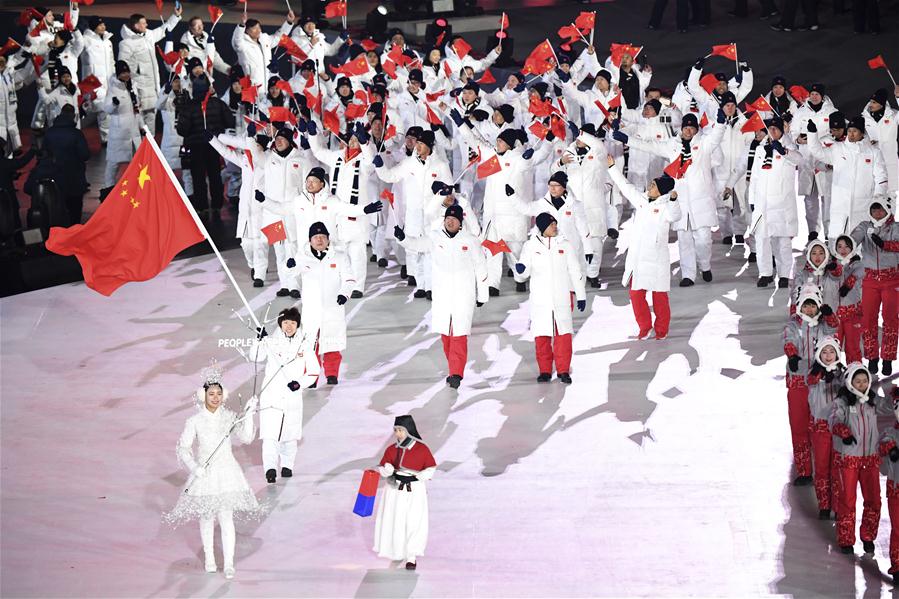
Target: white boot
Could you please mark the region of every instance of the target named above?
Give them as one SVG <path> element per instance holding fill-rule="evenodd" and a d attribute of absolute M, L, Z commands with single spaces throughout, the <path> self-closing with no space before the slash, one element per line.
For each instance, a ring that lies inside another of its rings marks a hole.
<path fill-rule="evenodd" d="M 236 534 L 231 511 L 221 511 L 218 515 L 222 543 L 224 562 L 224 574 L 226 579 L 230 579 L 234 578 L 235 572 L 234 564 L 235 538 Z"/>
<path fill-rule="evenodd" d="M 214 554 L 214 545 L 213 541 L 214 535 L 214 518 L 202 518 L 200 521 L 200 529 L 205 558 L 205 571 L 209 573 L 213 573 L 217 571 L 217 566 Z"/>

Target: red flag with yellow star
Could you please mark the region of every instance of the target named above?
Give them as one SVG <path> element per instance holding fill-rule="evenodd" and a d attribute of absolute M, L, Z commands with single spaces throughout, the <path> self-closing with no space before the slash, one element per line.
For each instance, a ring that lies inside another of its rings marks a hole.
<path fill-rule="evenodd" d="M 48 250 L 61 255 L 74 255 L 81 265 L 87 286 L 104 295 L 108 296 L 127 282 L 149 280 L 161 272 L 181 250 L 205 240 L 204 236 L 183 200 L 179 186 L 157 148 L 145 137 L 123 175 L 97 210 L 85 225 L 77 224 L 67 228 L 52 227 L 46 245 Z"/>

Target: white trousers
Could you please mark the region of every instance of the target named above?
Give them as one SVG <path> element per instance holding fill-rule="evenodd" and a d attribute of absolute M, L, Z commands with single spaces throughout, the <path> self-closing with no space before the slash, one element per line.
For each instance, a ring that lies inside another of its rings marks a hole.
<path fill-rule="evenodd" d="M 296 249 L 293 244 L 288 239 L 274 244 L 276 260 L 276 264 L 280 287 L 290 290 L 299 290 L 298 278 L 292 274 L 290 269 L 286 265 L 288 258 L 293 258 L 296 254 Z"/>
<path fill-rule="evenodd" d="M 814 231 L 818 231 L 822 236 L 829 230 L 830 218 L 830 194 L 821 192 L 819 188 L 818 178 L 816 176 L 810 191 L 804 198 L 805 216 L 809 232 Z M 819 227 L 819 218 L 823 227 Z"/>
<path fill-rule="evenodd" d="M 690 230 L 678 230 L 677 233 L 680 258 L 681 277 L 696 281 L 697 265 L 701 271 L 711 270 L 711 230 L 708 226 Z"/>
<path fill-rule="evenodd" d="M 422 289 L 426 291 L 431 289 L 431 262 L 429 253 L 420 253 L 409 250 L 406 251 L 407 269 L 408 275 L 416 278 L 417 289 Z"/>
<path fill-rule="evenodd" d="M 366 242 L 353 240 L 346 243 L 345 247 L 349 261 L 352 274 L 355 283 L 353 287 L 353 291 L 364 291 L 367 274 L 368 260 Z"/>
<path fill-rule="evenodd" d="M 590 278 L 597 278 L 601 268 L 604 237 L 591 237 L 587 240 L 589 252 L 593 254 L 592 262 L 586 263 L 586 276 Z"/>
<path fill-rule="evenodd" d="M 264 280 L 268 264 L 268 246 L 266 238 L 264 236 L 260 238 L 241 238 L 240 242 L 249 268 L 254 270 L 254 277 Z"/>
<path fill-rule="evenodd" d="M 759 276 L 774 276 L 774 269 L 772 262 L 772 253 L 776 264 L 777 276 L 791 278 L 792 258 L 792 239 L 788 237 L 777 237 L 757 236 L 756 247 Z"/>
<path fill-rule="evenodd" d="M 218 511 L 217 516 L 221 533 L 224 564 L 224 568 L 233 568 L 236 536 L 232 511 Z M 200 518 L 200 529 L 205 558 L 206 567 L 215 567 L 216 563 L 214 552 L 214 537 L 215 517 Z"/>
<path fill-rule="evenodd" d="M 285 441 L 281 442 L 270 439 L 262 439 L 262 450 L 263 470 L 266 471 L 273 469 L 278 470 L 279 466 L 283 468 L 293 469 L 298 447 L 296 440 Z"/>
<path fill-rule="evenodd" d="M 155 108 L 148 110 L 142 110 L 141 115 L 144 123 L 150 131 L 151 135 L 155 135 L 156 125 L 156 120 L 157 110 Z"/>
<path fill-rule="evenodd" d="M 488 286 L 499 289 L 501 284 L 501 280 L 503 269 L 503 256 L 508 267 L 513 270 L 513 276 L 517 284 L 524 281 L 514 268 L 516 262 L 517 262 L 523 248 L 523 242 L 512 242 L 506 242 L 512 253 L 500 253 L 494 256 L 489 256 L 487 262 L 488 278 L 487 276 Z"/>

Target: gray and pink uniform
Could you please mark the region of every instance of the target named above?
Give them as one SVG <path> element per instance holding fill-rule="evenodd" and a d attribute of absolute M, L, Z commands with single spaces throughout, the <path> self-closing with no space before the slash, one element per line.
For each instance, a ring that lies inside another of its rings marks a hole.
<path fill-rule="evenodd" d="M 879 440 L 879 452 L 882 457 L 890 457 L 886 462 L 887 485 L 886 490 L 887 502 L 891 525 L 890 546 L 889 554 L 891 565 L 889 573 L 894 575 L 899 572 L 899 421 L 892 426 L 883 431 Z M 899 400 L 899 387 L 894 387 L 893 394 L 893 402 L 894 410 Z"/>
<path fill-rule="evenodd" d="M 834 347 L 839 357 L 840 351 L 839 342 L 833 337 L 826 337 L 817 347 L 815 364 L 813 365 L 807 378 L 808 400 L 811 417 L 809 426 L 814 464 L 814 486 L 820 512 L 834 509 L 836 484 L 832 477 L 833 451 L 832 435 L 828 422 L 834 401 L 843 383 L 841 363 L 835 361 L 828 370 L 820 361 L 821 350 L 826 346 Z"/>

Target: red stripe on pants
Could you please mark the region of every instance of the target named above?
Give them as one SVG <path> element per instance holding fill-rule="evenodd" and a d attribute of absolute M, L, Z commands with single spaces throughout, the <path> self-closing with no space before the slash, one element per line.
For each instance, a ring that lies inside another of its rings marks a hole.
<path fill-rule="evenodd" d="M 464 370 L 467 359 L 467 336 L 455 336 L 441 335 L 444 353 L 448 364 L 449 374 L 452 375 L 464 376 Z"/>
<path fill-rule="evenodd" d="M 811 434 L 811 440 L 814 462 L 814 484 L 819 510 L 828 510 L 832 509 L 834 502 L 831 467 L 833 442 L 831 432 L 826 429 L 826 421 L 819 421 L 824 423 L 823 430 L 813 430 Z"/>
<path fill-rule="evenodd" d="M 867 275 L 862 281 L 862 305 L 864 325 L 864 355 L 866 359 L 878 359 L 878 313 L 882 311 L 884 325 L 879 357 L 885 360 L 895 360 L 897 353 L 897 335 L 899 335 L 899 293 L 896 288 L 899 284 L 896 280 L 876 281 Z"/>
<path fill-rule="evenodd" d="M 319 361 L 323 365 L 326 377 L 332 376 L 337 377 L 339 373 L 339 370 L 342 359 L 342 355 L 338 350 L 333 352 L 327 352 L 322 355 L 319 355 Z"/>
<path fill-rule="evenodd" d="M 798 476 L 808 476 L 812 475 L 811 460 L 811 442 L 808 424 L 811 416 L 808 404 L 808 388 L 804 386 L 788 389 L 787 393 L 789 422 L 791 431 L 794 461 Z"/>
<path fill-rule="evenodd" d="M 889 554 L 891 565 L 888 573 L 892 574 L 899 571 L 899 485 L 888 479 L 887 484 L 887 503 L 891 526 Z"/>
<path fill-rule="evenodd" d="M 535 337 L 535 348 L 537 364 L 540 373 L 547 373 L 551 374 L 553 371 L 553 363 L 555 360 L 555 368 L 557 373 L 569 373 L 572 354 L 572 334 L 568 334 L 551 336 L 539 336 Z"/>
<path fill-rule="evenodd" d="M 657 292 L 652 292 L 653 308 L 656 317 L 654 326 L 657 338 L 667 335 L 670 324 L 670 310 L 668 292 Z M 629 292 L 633 311 L 639 328 L 641 332 L 648 332 L 653 326 L 649 306 L 646 299 L 646 290 L 635 290 L 631 289 Z"/>
<path fill-rule="evenodd" d="M 861 487 L 863 499 L 863 510 L 860 531 L 860 536 L 863 541 L 873 541 L 877 535 L 880 517 L 881 503 L 879 481 L 879 468 L 876 462 L 870 463 L 859 463 L 843 456 L 838 474 L 841 479 L 841 492 L 838 500 L 837 519 L 837 541 L 840 546 L 853 546 L 856 540 L 855 533 L 856 497 L 857 487 Z"/>
<path fill-rule="evenodd" d="M 839 334 L 847 359 L 848 363 L 861 361 L 862 357 L 861 346 L 864 326 L 862 317 L 855 316 L 840 317 Z"/>

